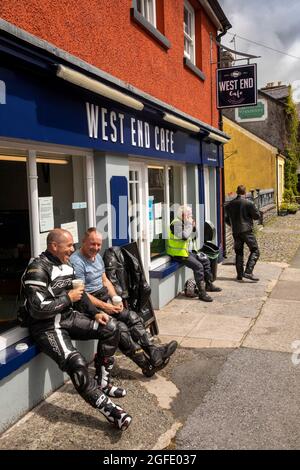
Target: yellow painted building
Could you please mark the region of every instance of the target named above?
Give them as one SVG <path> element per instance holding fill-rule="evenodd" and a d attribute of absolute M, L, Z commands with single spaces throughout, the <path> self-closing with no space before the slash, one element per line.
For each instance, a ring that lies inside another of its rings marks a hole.
<path fill-rule="evenodd" d="M 245 185 L 248 191 L 258 188 L 262 190 L 274 188 L 275 194 L 274 201 L 280 205 L 284 188 L 284 167 L 285 159 L 278 151 L 276 147 L 274 147 L 227 118 L 223 116 L 224 132 L 231 137 L 231 141 L 224 145 L 224 162 L 225 184 L 225 194 L 229 195 L 236 192 L 237 186 L 241 184 Z"/>

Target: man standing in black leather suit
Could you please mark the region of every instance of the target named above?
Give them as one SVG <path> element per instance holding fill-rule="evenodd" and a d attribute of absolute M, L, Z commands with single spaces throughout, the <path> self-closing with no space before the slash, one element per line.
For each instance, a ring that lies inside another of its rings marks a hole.
<path fill-rule="evenodd" d="M 116 291 L 113 285 L 107 277 L 105 273 L 105 268 L 103 260 L 99 252 L 102 246 L 102 235 L 93 227 L 87 230 L 83 238 L 81 248 L 74 253 L 71 257 L 71 263 L 73 264 L 77 277 L 83 280 L 85 284 L 85 288 L 90 300 L 97 309 L 103 311 L 112 316 L 118 323 L 120 334 L 119 349 L 141 368 L 142 372 L 145 376 L 150 377 L 156 372 L 166 366 L 169 361 L 170 356 L 174 353 L 177 347 L 177 342 L 172 340 L 169 344 L 156 345 L 151 341 L 141 318 L 135 311 L 124 308 L 123 302 L 116 306 L 111 303 L 112 297 L 116 295 Z M 96 378 L 98 381 L 101 376 L 101 366 L 97 355 L 95 359 Z"/>
<path fill-rule="evenodd" d="M 69 374 L 75 388 L 85 401 L 98 410 L 113 424 L 120 430 L 125 430 L 130 425 L 131 417 L 120 407 L 114 404 L 107 396 L 120 397 L 126 394 L 125 390 L 111 385 L 109 381 L 109 372 L 114 354 L 118 346 L 120 334 L 117 322 L 106 314 L 94 307 L 85 293 L 83 286 L 72 288 L 72 281 L 74 277 L 74 271 L 69 262 L 69 258 L 74 251 L 73 244 L 73 237 L 69 231 L 61 229 L 55 229 L 49 232 L 47 239 L 47 250 L 30 262 L 22 278 L 22 282 L 25 298 L 25 306 L 29 316 L 29 331 L 42 352 L 48 355 L 57 363 L 61 370 Z M 87 363 L 82 355 L 72 344 L 71 339 L 80 340 L 98 339 L 98 356 L 105 373 L 101 386 L 89 375 Z"/>
<path fill-rule="evenodd" d="M 231 226 L 234 240 L 234 248 L 236 255 L 236 262 L 237 280 L 242 281 L 244 277 L 253 281 L 257 281 L 260 279 L 253 275 L 253 271 L 260 254 L 256 238 L 253 232 L 253 220 L 260 220 L 260 214 L 254 203 L 246 198 L 246 187 L 242 185 L 237 187 L 237 197 L 226 205 L 226 213 L 225 222 Z M 245 242 L 250 251 L 249 257 L 244 271 L 244 246 Z"/>

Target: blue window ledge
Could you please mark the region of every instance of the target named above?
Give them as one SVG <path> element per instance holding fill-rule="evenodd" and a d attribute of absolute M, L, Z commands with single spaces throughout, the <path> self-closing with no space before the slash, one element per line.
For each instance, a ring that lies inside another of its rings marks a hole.
<path fill-rule="evenodd" d="M 182 265 L 180 262 L 174 261 L 173 260 L 166 263 L 164 264 L 155 269 L 151 270 L 150 271 L 150 278 L 153 278 L 162 279 L 168 276 L 179 269 Z"/>
<path fill-rule="evenodd" d="M 1 380 L 19 368 L 24 364 L 28 362 L 33 358 L 40 353 L 38 348 L 30 337 L 28 337 L 21 340 L 5 349 L 0 352 L 0 380 Z M 28 347 L 25 351 L 17 351 L 16 346 L 21 343 L 26 343 Z"/>

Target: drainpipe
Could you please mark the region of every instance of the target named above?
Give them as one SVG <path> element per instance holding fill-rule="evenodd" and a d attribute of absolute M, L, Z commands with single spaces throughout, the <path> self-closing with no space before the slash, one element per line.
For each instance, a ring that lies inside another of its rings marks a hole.
<path fill-rule="evenodd" d="M 223 247 L 223 257 L 225 258 L 227 257 L 226 242 L 226 236 L 225 213 L 225 183 L 224 164 L 223 164 L 223 168 L 220 169 L 221 173 L 222 189 L 222 198 L 221 205 L 223 225 L 222 229 Z M 226 34 L 228 29 L 230 29 L 229 25 L 223 29 L 225 30 L 221 32 L 221 33 L 217 35 L 216 40 L 220 43 L 221 38 Z M 223 110 L 219 109 L 219 128 L 222 132 L 223 128 L 222 111 Z M 217 67 L 219 67 L 220 63 L 220 47 L 217 47 Z M 222 153 L 223 161 L 224 163 L 224 147 L 222 144 Z"/>

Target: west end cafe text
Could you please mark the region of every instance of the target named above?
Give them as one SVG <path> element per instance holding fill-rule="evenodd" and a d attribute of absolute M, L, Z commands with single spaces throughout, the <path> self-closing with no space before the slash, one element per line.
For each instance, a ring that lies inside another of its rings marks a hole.
<path fill-rule="evenodd" d="M 89 137 L 98 139 L 100 133 L 102 141 L 111 141 L 109 142 L 124 144 L 124 121 L 125 115 L 119 112 L 109 111 L 105 108 L 86 102 L 86 106 L 87 118 Z M 157 126 L 154 127 L 154 136 L 151 136 L 149 123 L 132 117 L 130 119 L 130 144 L 135 147 L 144 148 L 154 148 L 158 151 L 174 154 L 174 132 Z M 101 116 L 100 125 L 99 124 L 99 115 Z"/>

